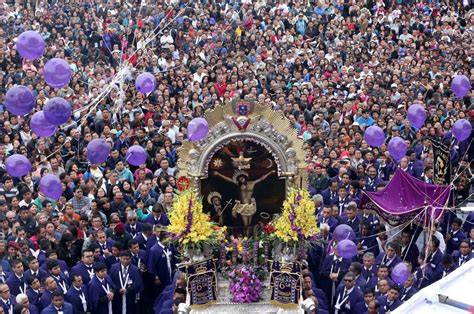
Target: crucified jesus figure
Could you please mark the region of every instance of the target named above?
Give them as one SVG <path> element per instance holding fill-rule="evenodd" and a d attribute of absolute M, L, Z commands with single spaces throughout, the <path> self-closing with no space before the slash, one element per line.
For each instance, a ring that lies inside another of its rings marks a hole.
<path fill-rule="evenodd" d="M 230 178 L 221 174 L 214 170 L 214 175 L 218 176 L 226 181 L 234 184 L 238 186 L 240 191 L 240 200 L 237 200 L 232 210 L 232 215 L 236 218 L 238 213 L 240 214 L 244 225 L 244 235 L 249 236 L 250 229 L 250 225 L 253 215 L 257 212 L 256 200 L 252 197 L 253 195 L 255 185 L 261 182 L 267 178 L 267 177 L 276 172 L 275 170 L 270 171 L 258 179 L 253 181 L 248 181 L 249 177 L 248 173 L 242 170 L 237 170 L 234 174 L 232 178 Z"/>

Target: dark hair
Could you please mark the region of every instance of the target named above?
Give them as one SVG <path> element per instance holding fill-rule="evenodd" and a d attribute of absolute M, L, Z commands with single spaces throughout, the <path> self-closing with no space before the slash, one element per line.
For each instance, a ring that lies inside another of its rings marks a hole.
<path fill-rule="evenodd" d="M 131 239 L 128 243 L 128 247 L 129 249 L 134 245 L 136 245 L 140 243 L 135 239 Z"/>
<path fill-rule="evenodd" d="M 40 279 L 36 276 L 33 275 L 29 277 L 28 276 L 27 281 L 26 279 L 28 285 L 31 286 L 34 281 L 34 280 L 38 279 L 38 280 Z"/>
<path fill-rule="evenodd" d="M 123 256 L 131 257 L 131 254 L 129 250 L 122 250 L 120 254 L 121 258 Z"/>
<path fill-rule="evenodd" d="M 393 284 L 390 288 L 390 290 L 397 290 L 395 291 L 400 292 L 400 288 L 397 284 Z"/>
<path fill-rule="evenodd" d="M 5 177 L 4 175 L 2 182 L 4 183 L 9 180 L 13 180 L 11 176 L 6 175 Z"/>
<path fill-rule="evenodd" d="M 445 254 L 443 257 L 442 262 L 443 266 L 448 266 L 453 264 L 453 257 L 449 254 Z"/>
<path fill-rule="evenodd" d="M 351 262 L 351 266 L 352 266 L 354 271 L 357 275 L 361 273 L 363 269 L 363 267 L 361 263 L 357 262 L 353 262 L 352 264 Z"/>
<path fill-rule="evenodd" d="M 387 265 L 383 264 L 380 265 L 378 270 L 383 269 L 381 268 L 386 268 L 388 271 L 389 267 Z"/>
<path fill-rule="evenodd" d="M 175 294 L 177 293 L 179 294 L 183 294 L 185 297 L 187 293 L 186 294 L 186 289 L 177 287 L 175 290 Z"/>
<path fill-rule="evenodd" d="M 17 259 L 16 259 L 11 262 L 12 268 L 15 268 L 18 264 L 22 264 L 21 260 Z"/>
<path fill-rule="evenodd" d="M 462 225 L 462 221 L 461 219 L 456 217 L 457 218 L 454 218 L 451 222 L 451 224 L 455 223 L 459 225 L 460 226 Z"/>
<path fill-rule="evenodd" d="M 374 289 L 370 288 L 365 288 L 364 291 L 364 295 L 371 294 L 375 295 L 373 294 L 375 294 Z"/>
<path fill-rule="evenodd" d="M 57 255 L 57 253 L 55 249 L 51 249 L 51 248 L 47 250 L 46 251 L 45 253 L 46 257 L 50 257 L 50 255 L 55 254 Z"/>
<path fill-rule="evenodd" d="M 82 276 L 78 273 L 72 273 L 70 277 L 71 278 L 71 282 L 74 282 L 77 277 L 81 278 L 82 280 Z"/>
<path fill-rule="evenodd" d="M 56 289 L 56 290 L 52 292 L 52 298 L 56 297 L 60 297 L 64 298 L 64 294 L 62 290 L 60 289 Z"/>
<path fill-rule="evenodd" d="M 153 229 L 153 225 L 148 223 L 144 223 L 142 226 L 142 232 L 151 232 Z"/>
<path fill-rule="evenodd" d="M 35 260 L 37 260 L 37 258 L 35 256 L 31 255 L 29 257 L 28 255 L 27 262 L 29 263 Z"/>
<path fill-rule="evenodd" d="M 84 253 L 91 252 L 89 253 L 93 253 L 93 251 L 89 246 L 87 249 L 86 247 L 83 251 L 82 249 L 82 255 L 80 256 L 84 257 Z"/>
<path fill-rule="evenodd" d="M 123 248 L 123 244 L 120 242 L 117 242 L 113 243 L 112 247 L 117 248 L 120 252 Z"/>
<path fill-rule="evenodd" d="M 459 243 L 461 244 L 465 243 L 463 244 L 468 244 L 470 250 L 472 246 L 469 239 L 464 239 Z"/>

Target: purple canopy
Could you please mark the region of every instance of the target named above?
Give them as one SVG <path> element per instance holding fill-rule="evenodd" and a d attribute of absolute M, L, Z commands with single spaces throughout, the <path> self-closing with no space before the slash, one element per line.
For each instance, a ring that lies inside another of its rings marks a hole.
<path fill-rule="evenodd" d="M 441 185 L 429 184 L 422 181 L 399 169 L 397 169 L 393 177 L 384 189 L 378 192 L 368 192 L 364 191 L 360 204 L 360 208 L 365 208 L 373 210 L 391 225 L 396 226 L 415 219 L 414 223 L 428 225 L 432 216 L 436 220 L 440 218 L 448 204 L 451 194 L 451 188 L 447 185 Z"/>

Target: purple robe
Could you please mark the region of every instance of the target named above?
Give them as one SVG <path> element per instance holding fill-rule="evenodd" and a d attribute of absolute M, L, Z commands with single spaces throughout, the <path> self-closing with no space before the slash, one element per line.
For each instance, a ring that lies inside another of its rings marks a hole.
<path fill-rule="evenodd" d="M 22 276 L 20 280 L 15 273 L 11 273 L 9 277 L 6 282 L 10 289 L 10 293 L 15 296 L 21 293 L 26 293 L 27 285 L 24 276 Z"/>
<path fill-rule="evenodd" d="M 89 267 L 84 264 L 82 262 L 72 267 L 71 272 L 72 274 L 76 274 L 80 275 L 83 281 L 84 285 L 87 285 L 92 277 L 95 276 L 93 268 L 93 264 Z"/>
<path fill-rule="evenodd" d="M 145 238 L 142 232 L 139 233 L 138 232 L 134 239 L 137 241 L 141 250 L 146 250 L 147 246 L 147 242 L 150 238 L 150 237 L 146 239 Z"/>
<path fill-rule="evenodd" d="M 63 314 L 73 314 L 74 312 L 73 306 L 69 303 L 68 302 L 64 302 L 62 309 Z M 41 314 L 57 314 L 58 312 L 52 303 L 45 308 L 41 311 Z"/>
<path fill-rule="evenodd" d="M 56 281 L 58 290 L 59 289 L 61 289 L 64 294 L 68 292 L 69 286 L 67 278 L 62 274 L 61 274 L 58 276 L 52 275 L 51 273 L 51 277 Z"/>
<path fill-rule="evenodd" d="M 107 239 L 105 244 L 102 244 L 97 241 L 96 242 L 97 246 L 98 244 L 100 248 L 100 254 L 103 255 L 104 255 L 104 245 L 106 249 L 108 249 L 109 252 L 111 252 L 114 241 L 110 239 Z"/>
<path fill-rule="evenodd" d="M 69 268 L 64 260 L 57 259 L 57 261 L 60 267 L 61 272 L 67 277 L 69 277 Z M 40 269 L 47 271 L 47 262 L 46 262 L 40 266 Z"/>
<path fill-rule="evenodd" d="M 134 226 L 135 228 L 128 223 L 125 224 L 125 230 L 132 235 L 133 238 L 141 232 L 143 228 L 143 223 L 139 222 L 137 222 Z"/>
<path fill-rule="evenodd" d="M 73 286 L 71 286 L 68 291 L 65 295 L 65 301 L 69 302 L 73 306 L 76 311 L 76 314 L 83 314 L 85 313 L 83 303 L 81 297 L 85 300 L 86 311 L 89 307 L 89 299 L 87 291 L 87 287 L 83 286 L 78 290 Z"/>
<path fill-rule="evenodd" d="M 163 226 L 167 226 L 171 223 L 170 222 L 166 214 L 162 212 L 159 218 L 157 218 L 152 214 L 151 214 L 146 218 L 144 222 L 152 225 L 156 225 L 159 224 Z"/>
<path fill-rule="evenodd" d="M 4 302 L 1 298 L 0 301 L 0 305 L 3 309 L 5 314 L 6 313 L 9 313 L 9 309 L 11 309 L 13 310 L 13 307 L 17 304 L 14 296 L 13 295 L 9 297 L 10 304 L 11 302 L 10 308 L 7 306 L 6 302 Z"/>
<path fill-rule="evenodd" d="M 154 276 L 154 277 L 158 277 L 161 283 L 157 289 L 159 295 L 163 291 L 165 287 L 171 283 L 173 266 L 170 260 L 171 268 L 171 273 L 168 267 L 167 257 L 163 247 L 158 243 L 153 246 L 149 252 L 148 256 L 147 267 L 148 272 Z"/>
<path fill-rule="evenodd" d="M 40 268 L 36 272 L 36 276 L 39 280 L 41 283 L 48 275 L 48 273 L 44 270 Z M 27 269 L 24 274 L 25 282 L 28 282 L 28 279 L 33 276 L 32 271 L 31 269 Z"/>
<path fill-rule="evenodd" d="M 115 286 L 109 276 L 105 276 L 103 285 L 96 275 L 90 281 L 87 287 L 88 288 L 88 292 L 90 304 L 90 309 L 92 313 L 97 314 L 109 314 L 109 302 L 107 298 L 107 289 L 114 293 Z"/>
<path fill-rule="evenodd" d="M 128 275 L 123 273 L 122 272 L 122 267 L 121 263 L 117 263 L 111 266 L 110 273 L 110 277 L 114 283 L 117 288 L 117 291 L 113 303 L 113 307 L 114 313 L 132 314 L 136 313 L 137 298 L 137 294 L 143 291 L 144 287 L 140 272 L 138 268 L 132 264 L 128 266 Z M 123 312 L 123 296 L 118 292 L 122 288 L 127 290 L 125 297 L 126 306 L 125 307 L 125 312 Z"/>
<path fill-rule="evenodd" d="M 30 287 L 28 287 L 26 293 L 27 297 L 28 295 L 29 303 L 38 307 L 38 310 L 40 305 L 39 303 L 41 295 L 41 293 L 40 292 L 36 292 Z"/>
<path fill-rule="evenodd" d="M 113 255 L 109 255 L 111 256 L 106 257 L 106 265 L 108 270 L 110 271 L 111 267 L 115 264 L 120 262 L 119 258 Z"/>
<path fill-rule="evenodd" d="M 41 311 L 45 308 L 51 303 L 52 299 L 52 294 L 50 291 L 46 290 L 42 293 L 42 294 L 39 301 L 39 305 L 38 306 L 40 311 Z"/>

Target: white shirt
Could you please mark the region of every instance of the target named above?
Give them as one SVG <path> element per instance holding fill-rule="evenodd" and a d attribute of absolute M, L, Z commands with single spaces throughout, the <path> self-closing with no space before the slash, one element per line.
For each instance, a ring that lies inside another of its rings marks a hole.
<path fill-rule="evenodd" d="M 426 231 L 422 231 L 416 242 L 416 244 L 420 252 L 422 252 L 424 249 L 425 244 L 428 243 L 428 235 Z M 446 248 L 446 244 L 442 235 L 439 231 L 434 232 L 434 236 L 440 241 L 439 249 L 444 255 Z"/>

